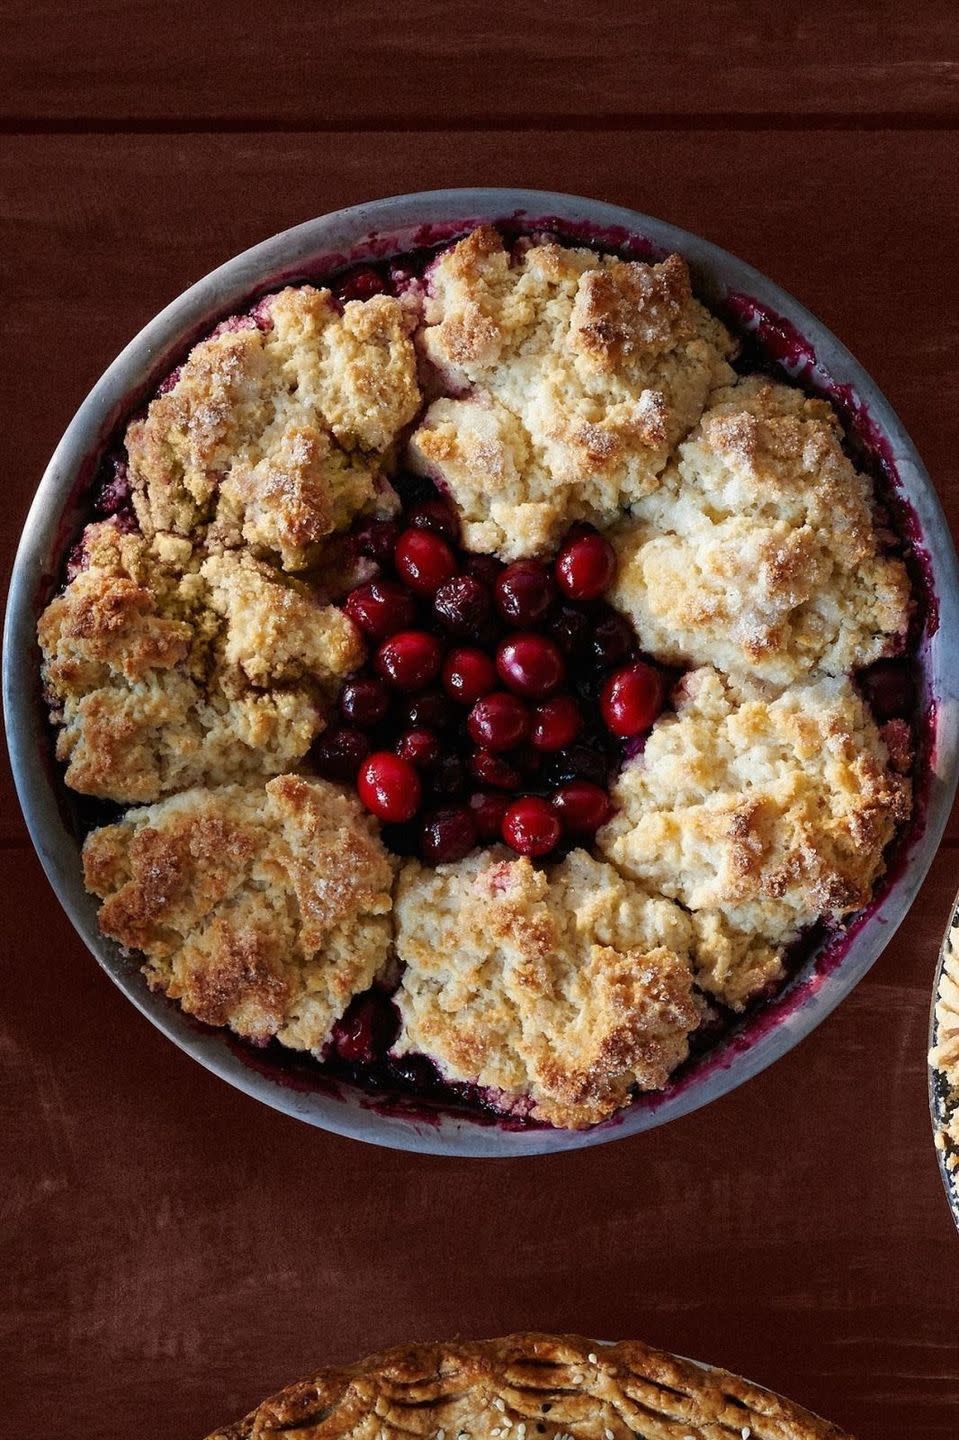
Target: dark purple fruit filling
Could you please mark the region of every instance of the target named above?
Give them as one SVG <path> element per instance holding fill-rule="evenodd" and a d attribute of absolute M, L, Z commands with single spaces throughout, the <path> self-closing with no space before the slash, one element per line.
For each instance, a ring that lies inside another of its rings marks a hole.
<path fill-rule="evenodd" d="M 669 677 L 641 655 L 632 625 L 602 599 L 615 577 L 615 554 L 606 539 L 586 525 L 574 526 L 553 561 L 523 560 L 505 566 L 493 558 L 467 554 L 459 545 L 459 520 L 448 502 L 415 477 L 400 476 L 396 488 L 409 497 L 399 521 L 363 522 L 352 531 L 353 548 L 379 570 L 344 597 L 344 609 L 363 632 L 371 649 L 367 666 L 345 684 L 339 703 L 340 723 L 319 738 L 311 757 L 325 778 L 354 781 L 363 804 L 386 825 L 385 842 L 432 865 L 461 859 L 477 845 L 499 841 L 534 859 L 557 858 L 572 845 L 586 841 L 613 811 L 608 791 L 630 745 L 646 735 L 666 702 Z"/>

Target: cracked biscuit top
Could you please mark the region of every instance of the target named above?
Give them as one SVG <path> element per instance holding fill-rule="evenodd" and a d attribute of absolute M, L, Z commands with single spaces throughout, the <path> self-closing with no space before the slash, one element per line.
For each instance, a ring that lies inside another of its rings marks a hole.
<path fill-rule="evenodd" d="M 339 607 L 318 604 L 308 590 L 244 552 L 228 552 L 202 560 L 183 538 L 129 534 L 110 521 L 88 526 L 83 539 L 83 567 L 42 614 L 38 629 L 45 691 L 58 725 L 57 756 L 67 764 L 66 783 L 79 792 L 122 802 L 148 802 L 177 789 L 278 773 L 298 762 L 322 727 L 332 684 L 360 664 L 365 649 L 353 624 Z"/>
<path fill-rule="evenodd" d="M 663 714 L 650 732 L 643 753 L 625 766 L 612 794 L 619 811 L 597 837 L 600 849 L 615 866 L 653 889 L 677 899 L 692 912 L 719 913 L 727 924 L 782 946 L 819 917 L 836 922 L 865 905 L 883 865 L 883 850 L 910 809 L 910 783 L 889 768 L 887 749 L 867 709 L 848 679 L 828 679 L 789 689 L 777 697 L 739 692 L 713 669 L 703 668 L 684 676 L 676 695 L 676 714 Z"/>
<path fill-rule="evenodd" d="M 678 447 L 678 459 L 664 470 L 658 490 L 641 500 L 614 537 L 620 566 L 610 599 L 632 619 L 647 649 L 673 664 L 712 664 L 729 674 L 754 674 L 784 686 L 819 670 L 838 675 L 903 649 L 910 615 L 910 586 L 902 561 L 883 555 L 870 480 L 856 471 L 841 449 L 839 425 L 830 404 L 755 376 L 718 392 L 690 437 Z"/>
<path fill-rule="evenodd" d="M 692 297 L 687 266 L 677 254 L 653 266 L 550 243 L 531 245 L 513 259 L 491 227 L 481 227 L 444 253 L 430 270 L 421 346 L 446 395 L 432 403 L 410 444 L 414 465 L 436 479 L 458 506 L 468 547 L 511 559 L 550 550 L 573 520 L 606 525 L 657 485 L 672 446 L 697 423 L 711 389 L 733 378 L 727 362 L 735 347 L 724 327 Z"/>
<path fill-rule="evenodd" d="M 293 571 L 310 564 L 325 538 L 389 497 L 381 460 L 419 407 L 415 358 L 407 315 L 398 301 L 386 296 L 347 303 L 340 312 L 327 290 L 304 286 L 286 289 L 257 306 L 256 317 L 229 324 L 195 347 L 167 390 L 152 401 L 145 417 L 129 425 L 126 440 L 135 510 L 146 537 L 163 531 L 185 536 L 208 526 L 207 548 L 244 544 Z"/>
<path fill-rule="evenodd" d="M 265 1401 L 241 1421 L 217 1431 L 209 1440 L 261 1440 L 280 1435 L 292 1440 L 502 1440 L 673 1440 L 852 1440 L 834 1426 L 794 1404 L 728 1372 L 669 1355 L 632 1341 L 605 1346 L 579 1337 L 523 1333 L 495 1340 L 404 1346 L 348 1366 L 325 1369 Z"/>
<path fill-rule="evenodd" d="M 285 775 L 259 785 L 189 790 L 146 809 L 129 810 L 121 822 L 91 832 L 82 851 L 86 887 L 102 899 L 98 923 L 106 935 L 145 954 L 147 983 L 178 1001 L 184 1010 L 212 1026 L 228 1025 L 243 1038 L 262 1044 L 274 1036 L 293 1049 L 320 1051 L 353 994 L 367 989 L 388 956 L 393 869 L 373 823 L 355 797 L 327 783 Z"/>
<path fill-rule="evenodd" d="M 579 1127 L 599 1121 L 625 1102 L 632 1087 L 659 1088 L 687 1052 L 687 1037 L 701 1017 L 691 991 L 688 919 L 674 903 L 653 897 L 580 849 L 546 872 L 500 847 L 433 870 L 411 860 L 401 872 L 395 908 L 397 954 L 405 969 L 396 999 L 402 1022 L 396 1051 L 423 1053 L 436 1061 L 446 1078 L 474 1083 L 497 1092 L 506 1108 L 529 1096 L 533 1115 L 559 1125 Z"/>

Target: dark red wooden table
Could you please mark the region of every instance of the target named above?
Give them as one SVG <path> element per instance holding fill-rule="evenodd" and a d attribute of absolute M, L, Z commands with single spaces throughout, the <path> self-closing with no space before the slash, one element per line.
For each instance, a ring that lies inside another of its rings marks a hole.
<path fill-rule="evenodd" d="M 5 772 L 2 780 L 3 998 L 0 1008 L 0 1412 L 7 1435 L 193 1438 L 315 1365 L 411 1338 L 481 1335 L 531 1327 L 640 1338 L 741 1371 L 823 1411 L 865 1440 L 954 1440 L 959 1430 L 959 1248 L 936 1172 L 925 1099 L 924 1049 L 935 951 L 958 880 L 956 822 L 911 915 L 867 979 L 836 1015 L 774 1069 L 714 1106 L 656 1133 L 570 1157 L 487 1163 L 407 1157 L 340 1140 L 271 1113 L 212 1078 L 155 1033 L 111 986 L 74 935 L 42 878 Z M 26 507 L 49 453 L 82 396 L 126 340 L 186 284 L 243 247 L 304 218 L 363 199 L 417 188 L 490 183 L 570 190 L 634 206 L 699 232 L 756 264 L 818 312 L 877 378 L 917 441 L 955 523 L 959 518 L 959 306 L 956 295 L 959 224 L 959 49 L 954 11 L 947 3 L 571 3 L 296 4 L 5 0 L 0 6 L 0 244 L 3 261 L 3 563 L 9 564 Z"/>

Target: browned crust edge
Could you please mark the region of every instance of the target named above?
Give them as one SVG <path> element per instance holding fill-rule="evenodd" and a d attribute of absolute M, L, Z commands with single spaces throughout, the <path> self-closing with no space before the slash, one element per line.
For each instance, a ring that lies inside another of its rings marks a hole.
<path fill-rule="evenodd" d="M 572 1440 L 570 1432 L 605 1440 L 640 1440 L 741 1440 L 853 1440 L 850 1435 L 789 1401 L 723 1370 L 710 1369 L 631 1340 L 607 1346 L 579 1337 L 526 1332 L 488 1341 L 403 1345 L 345 1367 L 328 1368 L 266 1400 L 243 1419 L 215 1432 L 207 1440 L 260 1440 L 279 1434 L 299 1440 L 339 1440 L 354 1433 L 386 1439 L 396 1436 L 453 1440 L 466 1433 L 473 1440 L 492 1434 L 516 1437 L 517 1429 L 536 1440 L 536 1427 L 548 1413 L 548 1433 Z"/>

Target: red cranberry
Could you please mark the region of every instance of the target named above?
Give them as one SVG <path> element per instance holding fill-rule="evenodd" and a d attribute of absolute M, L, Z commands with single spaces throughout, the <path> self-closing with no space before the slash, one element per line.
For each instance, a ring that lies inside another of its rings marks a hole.
<path fill-rule="evenodd" d="M 354 780 L 361 764 L 369 753 L 370 745 L 366 736 L 355 729 L 344 727 L 335 727 L 324 732 L 315 743 L 311 753 L 314 766 L 322 778 L 348 784 Z"/>
<path fill-rule="evenodd" d="M 558 646 L 543 635 L 521 631 L 499 644 L 496 660 L 497 670 L 504 684 L 518 694 L 535 699 L 545 698 L 559 687 L 565 675 L 564 661 Z"/>
<path fill-rule="evenodd" d="M 403 733 L 396 743 L 395 749 L 397 754 L 411 763 L 419 770 L 429 769 L 439 761 L 441 751 L 438 737 L 429 729 L 412 729 Z"/>
<path fill-rule="evenodd" d="M 424 500 L 414 507 L 407 517 L 407 523 L 413 527 L 429 531 L 440 536 L 452 544 L 456 544 L 459 537 L 459 522 L 458 517 L 447 501 L 438 498 Z"/>
<path fill-rule="evenodd" d="M 372 991 L 355 998 L 333 1028 L 332 1047 L 338 1058 L 350 1063 L 371 1062 L 390 1045 L 395 1037 L 395 1023 L 391 1005 L 380 992 Z"/>
<path fill-rule="evenodd" d="M 614 734 L 622 738 L 630 737 L 650 728 L 662 708 L 664 696 L 661 673 L 641 660 L 614 672 L 604 685 L 600 697 L 600 708 L 607 728 Z"/>
<path fill-rule="evenodd" d="M 364 523 L 355 531 L 354 536 L 357 552 L 385 566 L 391 564 L 396 543 L 400 533 L 400 526 L 396 521 L 373 519 Z"/>
<path fill-rule="evenodd" d="M 443 683 L 448 695 L 463 704 L 471 705 L 494 689 L 497 684 L 496 668 L 491 658 L 485 651 L 471 647 L 459 647 L 449 652 L 443 667 Z"/>
<path fill-rule="evenodd" d="M 584 612 L 569 606 L 564 606 L 552 616 L 547 625 L 547 632 L 568 659 L 577 659 L 585 657 L 590 641 L 590 621 Z"/>
<path fill-rule="evenodd" d="M 519 854 L 532 857 L 542 857 L 555 848 L 561 836 L 561 824 L 547 802 L 540 797 L 526 796 L 512 803 L 506 810 L 502 824 L 502 835 L 505 842 Z"/>
<path fill-rule="evenodd" d="M 507 796 L 488 792 L 476 792 L 470 797 L 469 804 L 480 840 L 489 842 L 500 838 L 503 818 L 510 802 Z"/>
<path fill-rule="evenodd" d="M 467 720 L 467 729 L 471 738 L 479 747 L 496 752 L 514 748 L 528 735 L 530 722 L 529 712 L 525 704 L 516 696 L 504 691 L 496 691 L 481 698 L 473 706 Z"/>
<path fill-rule="evenodd" d="M 346 681 L 341 692 L 339 700 L 340 709 L 345 719 L 362 728 L 370 729 L 385 719 L 390 707 L 390 692 L 381 680 L 374 678 L 357 677 Z"/>
<path fill-rule="evenodd" d="M 549 573 L 543 564 L 535 560 L 516 561 L 500 573 L 495 586 L 495 598 L 497 607 L 503 619 L 508 623 L 517 627 L 530 628 L 537 626 L 546 616 L 555 598 L 555 589 Z"/>
<path fill-rule="evenodd" d="M 406 721 L 411 728 L 427 728 L 437 731 L 443 731 L 453 724 L 458 715 L 447 696 L 438 690 L 428 690 L 409 699 L 406 703 L 404 713 Z"/>
<path fill-rule="evenodd" d="M 415 768 L 408 760 L 388 751 L 378 751 L 369 756 L 360 768 L 357 780 L 357 790 L 363 804 L 369 811 L 382 820 L 395 823 L 410 820 L 418 810 L 421 799 L 421 784 Z"/>
<path fill-rule="evenodd" d="M 572 599 L 579 601 L 596 599 L 609 587 L 615 574 L 616 558 L 613 548 L 603 536 L 594 533 L 582 535 L 569 541 L 558 554 L 555 566 L 556 580 L 563 592 Z"/>
<path fill-rule="evenodd" d="M 518 790 L 522 783 L 522 777 L 519 771 L 500 756 L 483 749 L 478 749 L 470 756 L 469 767 L 474 778 L 481 785 L 503 790 L 512 791 Z"/>
<path fill-rule="evenodd" d="M 375 658 L 376 668 L 381 675 L 399 689 L 413 691 L 423 689 L 435 679 L 439 672 L 442 660 L 442 649 L 437 637 L 425 631 L 405 630 L 394 635 L 380 646 Z"/>
<path fill-rule="evenodd" d="M 489 619 L 491 609 L 489 591 L 479 580 L 467 575 L 457 575 L 446 581 L 437 589 L 433 602 L 434 612 L 438 621 L 451 634 L 461 637 L 475 637 L 481 634 Z"/>
<path fill-rule="evenodd" d="M 591 645 L 594 660 L 604 669 L 610 669 L 623 663 L 629 655 L 634 643 L 634 632 L 627 618 L 611 610 L 595 623 Z"/>
<path fill-rule="evenodd" d="M 416 619 L 416 609 L 414 599 L 401 585 L 389 580 L 375 579 L 352 590 L 344 602 L 344 611 L 365 635 L 377 640 L 383 640 L 397 632 L 408 628 Z"/>
<path fill-rule="evenodd" d="M 563 749 L 573 741 L 583 726 L 582 712 L 576 702 L 570 695 L 560 694 L 535 707 L 530 739 L 533 745 L 539 750 L 550 752 Z"/>
<path fill-rule="evenodd" d="M 420 851 L 423 859 L 430 864 L 449 863 L 463 859 L 476 846 L 478 835 L 475 819 L 469 807 L 458 806 L 436 811 L 426 819 L 423 826 L 420 843 Z"/>
<path fill-rule="evenodd" d="M 498 578 L 504 567 L 502 562 L 492 555 L 470 554 L 466 559 L 465 564 L 466 572 L 486 585 L 488 589 L 493 589 Z"/>
<path fill-rule="evenodd" d="M 608 794 L 604 789 L 585 780 L 576 780 L 562 787 L 553 794 L 551 803 L 554 811 L 561 821 L 563 828 L 570 836 L 591 836 L 610 818 L 612 807 Z"/>
<path fill-rule="evenodd" d="M 397 542 L 394 553 L 394 562 L 398 575 L 411 590 L 420 595 L 432 597 L 443 583 L 451 578 L 456 573 L 457 563 L 452 551 L 446 541 L 438 535 L 424 529 L 410 528 L 402 532 Z"/>

